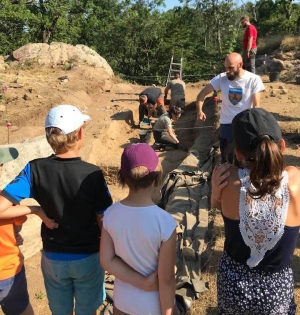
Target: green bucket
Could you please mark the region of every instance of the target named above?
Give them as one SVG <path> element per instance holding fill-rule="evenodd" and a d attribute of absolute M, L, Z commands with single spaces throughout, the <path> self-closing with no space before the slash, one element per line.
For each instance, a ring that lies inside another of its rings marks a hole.
<path fill-rule="evenodd" d="M 269 78 L 270 82 L 273 82 L 280 81 L 280 72 L 270 72 L 269 74 Z"/>

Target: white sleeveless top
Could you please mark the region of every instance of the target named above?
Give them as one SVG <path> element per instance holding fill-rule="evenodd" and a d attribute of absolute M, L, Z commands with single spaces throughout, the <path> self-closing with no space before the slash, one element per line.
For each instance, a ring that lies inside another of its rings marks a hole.
<path fill-rule="evenodd" d="M 241 183 L 239 209 L 240 222 L 239 226 L 241 234 L 246 245 L 250 248 L 251 252 L 250 257 L 247 261 L 248 266 L 252 268 L 258 265 L 264 257 L 265 253 L 273 248 L 281 238 L 283 234 L 289 205 L 288 174 L 285 170 L 282 174 L 282 178 L 280 186 L 274 195 L 268 194 L 261 198 L 257 199 L 253 198 L 249 195 L 248 190 L 250 187 L 250 191 L 255 191 L 255 187 L 251 184 L 249 176 L 250 172 L 248 169 L 239 169 L 238 173 Z"/>
<path fill-rule="evenodd" d="M 103 227 L 110 235 L 114 243 L 115 253 L 126 263 L 142 275 L 146 276 L 158 269 L 158 261 L 161 244 L 169 239 L 177 225 L 176 221 L 169 213 L 155 205 L 143 207 L 133 207 L 127 206 L 119 202 L 112 204 L 104 213 Z M 114 296 L 114 304 L 119 310 L 131 315 L 161 315 L 160 297 L 158 291 L 146 292 L 115 277 Z"/>

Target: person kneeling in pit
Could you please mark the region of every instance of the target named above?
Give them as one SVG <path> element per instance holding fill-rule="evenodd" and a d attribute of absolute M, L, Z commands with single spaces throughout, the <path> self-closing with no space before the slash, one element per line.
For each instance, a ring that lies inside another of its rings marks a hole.
<path fill-rule="evenodd" d="M 159 150 L 161 148 L 172 147 L 175 149 L 181 149 L 185 148 L 179 143 L 179 141 L 172 128 L 172 121 L 176 122 L 180 117 L 182 112 L 181 108 L 177 107 L 172 107 L 168 112 L 160 116 L 160 118 L 158 119 L 153 127 L 153 133 L 155 141 L 154 145 L 152 146 L 155 150 Z"/>

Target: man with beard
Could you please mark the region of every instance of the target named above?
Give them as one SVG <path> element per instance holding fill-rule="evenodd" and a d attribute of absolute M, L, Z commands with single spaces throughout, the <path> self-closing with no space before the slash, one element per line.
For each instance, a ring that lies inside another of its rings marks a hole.
<path fill-rule="evenodd" d="M 254 25 L 251 24 L 248 16 L 242 16 L 240 20 L 241 26 L 246 29 L 245 30 L 242 43 L 243 47 L 243 55 L 242 53 L 244 69 L 249 71 L 253 73 L 255 73 L 255 58 L 257 51 L 257 31 Z"/>
<path fill-rule="evenodd" d="M 260 106 L 260 92 L 264 90 L 264 86 L 260 77 L 253 73 L 247 71 L 242 68 L 243 64 L 242 57 L 239 53 L 232 53 L 226 56 L 224 64 L 225 70 L 226 71 L 214 77 L 207 86 L 202 89 L 198 95 L 196 100 L 197 112 L 197 120 L 202 121 L 206 121 L 206 116 L 202 109 L 205 98 L 213 92 L 221 91 L 222 95 L 222 102 L 220 114 L 220 146 L 222 161 L 223 164 L 226 160 L 227 153 L 226 150 L 229 144 L 233 143 L 232 128 L 231 124 L 235 115 L 248 108 Z"/>

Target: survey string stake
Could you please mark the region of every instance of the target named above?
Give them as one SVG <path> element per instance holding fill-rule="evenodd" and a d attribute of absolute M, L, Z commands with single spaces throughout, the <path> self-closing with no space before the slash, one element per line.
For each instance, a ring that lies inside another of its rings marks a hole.
<path fill-rule="evenodd" d="M 9 145 L 9 138 L 10 128 L 12 124 L 9 122 L 8 121 L 6 125 L 7 129 L 7 133 L 8 131 L 7 136 L 7 142 Z"/>

